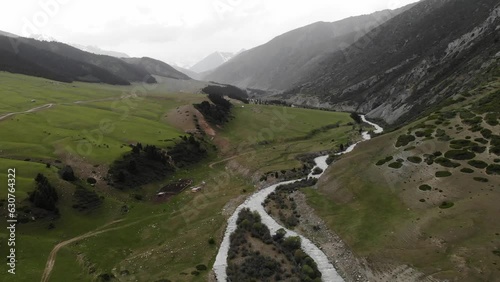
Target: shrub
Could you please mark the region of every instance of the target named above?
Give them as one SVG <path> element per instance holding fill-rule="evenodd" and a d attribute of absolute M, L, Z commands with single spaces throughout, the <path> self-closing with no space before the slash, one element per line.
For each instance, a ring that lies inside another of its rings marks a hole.
<path fill-rule="evenodd" d="M 470 148 L 473 152 L 478 153 L 484 153 L 486 151 L 486 147 L 485 146 L 481 146 L 475 145 Z"/>
<path fill-rule="evenodd" d="M 486 173 L 492 175 L 500 175 L 500 165 L 496 164 L 493 164 L 489 165 L 486 169 Z"/>
<path fill-rule="evenodd" d="M 80 211 L 91 210 L 95 209 L 101 206 L 101 205 L 103 201 L 95 191 L 93 191 L 81 186 L 77 186 L 73 195 L 73 201 L 74 203 L 72 207 Z"/>
<path fill-rule="evenodd" d="M 422 158 L 421 158 L 417 156 L 411 156 L 407 158 L 407 160 L 413 163 L 414 163 L 418 164 L 422 162 Z"/>
<path fill-rule="evenodd" d="M 315 167 L 312 172 L 313 175 L 318 175 L 322 173 L 323 171 L 324 170 L 318 167 Z"/>
<path fill-rule="evenodd" d="M 431 191 L 432 189 L 432 187 L 426 184 L 419 186 L 419 189 L 422 191 Z"/>
<path fill-rule="evenodd" d="M 426 131 L 416 131 L 415 134 L 417 137 L 431 137 L 434 131 L 435 130 L 429 129 L 424 130 Z"/>
<path fill-rule="evenodd" d="M 482 161 L 478 160 L 470 160 L 472 161 L 468 161 L 468 164 L 476 168 L 483 169 L 487 167 L 488 165 L 488 164 Z"/>
<path fill-rule="evenodd" d="M 385 158 L 378 161 L 376 164 L 378 166 L 384 165 L 386 163 L 393 160 L 393 157 L 391 156 L 389 156 Z"/>
<path fill-rule="evenodd" d="M 473 140 L 484 145 L 488 143 L 489 141 L 483 138 L 477 138 Z"/>
<path fill-rule="evenodd" d="M 452 150 L 445 153 L 445 157 L 450 159 L 459 160 L 468 160 L 472 159 L 476 156 L 474 153 L 464 150 Z"/>
<path fill-rule="evenodd" d="M 50 184 L 48 180 L 44 175 L 39 173 L 35 178 L 36 184 L 35 191 L 29 194 L 29 199 L 36 207 L 55 212 L 57 211 L 56 205 L 55 205 L 59 198 L 57 193 L 54 187 Z"/>
<path fill-rule="evenodd" d="M 458 140 L 454 140 L 450 141 L 450 147 L 454 149 L 458 149 L 467 148 L 477 144 L 469 140 L 460 139 Z"/>
<path fill-rule="evenodd" d="M 196 269 L 199 271 L 203 271 L 207 270 L 207 266 L 203 264 L 200 264 L 196 266 Z"/>
<path fill-rule="evenodd" d="M 403 135 L 399 136 L 396 143 L 396 147 L 399 147 L 406 146 L 411 142 L 416 140 L 415 136 L 411 135 Z"/>
<path fill-rule="evenodd" d="M 453 168 L 459 167 L 460 165 L 459 163 L 453 162 L 452 161 L 448 159 L 443 157 L 438 157 L 440 158 L 434 159 L 435 163 L 439 164 L 444 167 Z"/>
<path fill-rule="evenodd" d="M 499 124 L 498 120 L 498 116 L 500 116 L 496 113 L 487 113 L 485 119 L 486 123 L 492 126 L 495 126 Z"/>
<path fill-rule="evenodd" d="M 65 166 L 59 170 L 59 174 L 62 179 L 66 181 L 75 181 L 76 179 L 74 172 L 71 166 L 67 165 Z"/>
<path fill-rule="evenodd" d="M 403 165 L 401 162 L 394 162 L 388 165 L 390 168 L 397 169 L 401 168 Z"/>
<path fill-rule="evenodd" d="M 435 173 L 435 176 L 439 178 L 441 178 L 448 177 L 452 175 L 452 173 L 448 171 L 439 171 Z"/>
<path fill-rule="evenodd" d="M 492 131 L 488 129 L 482 129 L 480 132 L 483 137 L 487 139 L 490 139 L 492 135 Z"/>
<path fill-rule="evenodd" d="M 98 181 L 94 178 L 91 177 L 87 178 L 87 183 L 92 184 L 96 184 L 97 182 Z"/>
<path fill-rule="evenodd" d="M 468 173 L 469 174 L 474 173 L 474 170 L 473 170 L 469 168 L 462 168 L 460 171 L 464 173 Z"/>
<path fill-rule="evenodd" d="M 434 163 L 435 156 L 433 155 L 424 154 L 425 160 L 424 160 L 426 164 L 431 165 Z"/>
<path fill-rule="evenodd" d="M 454 203 L 452 202 L 447 201 L 443 201 L 440 205 L 439 208 L 442 209 L 446 209 L 450 208 L 454 206 Z"/>
<path fill-rule="evenodd" d="M 474 177 L 473 179 L 476 181 L 480 182 L 485 183 L 489 181 L 487 178 L 481 177 Z"/>

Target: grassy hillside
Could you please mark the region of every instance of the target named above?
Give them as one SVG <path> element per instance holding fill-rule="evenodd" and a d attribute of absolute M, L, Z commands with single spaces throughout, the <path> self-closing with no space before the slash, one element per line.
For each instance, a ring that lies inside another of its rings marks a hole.
<path fill-rule="evenodd" d="M 197 164 L 183 168 L 165 179 L 124 192 L 106 185 L 106 176 L 109 164 L 131 150 L 128 145 L 140 142 L 166 148 L 193 123 L 193 112 L 183 112 L 181 107 L 206 100 L 206 95 L 166 92 L 168 85 L 160 85 L 146 89 L 139 85 L 124 87 L 79 83 L 64 84 L 38 78 L 0 73 L 2 102 L 0 116 L 13 112 L 23 112 L 39 106 L 54 104 L 49 108 L 8 116 L 0 120 L 0 170 L 6 172 L 8 168 L 17 168 L 17 210 L 29 208 L 28 193 L 34 190 L 36 173 L 43 173 L 58 192 L 60 217 L 31 218 L 29 223 L 17 225 L 18 276 L 11 277 L 4 271 L 0 276 L 0 280 L 37 281 L 42 277 L 46 263 L 54 259 L 54 267 L 50 273 L 50 281 L 89 281 L 114 276 L 122 280 L 154 281 L 164 279 L 175 281 L 206 281 L 209 271 L 202 270 L 204 265 L 210 269 L 224 231 L 226 219 L 232 209 L 253 191 L 256 183 L 245 170 L 227 170 L 223 163 L 238 152 L 258 152 L 253 159 L 240 157 L 235 160 L 252 171 L 293 168 L 299 162 L 290 162 L 297 154 L 336 149 L 339 143 L 358 138 L 357 129 L 344 125 L 350 121 L 348 114 L 254 105 L 235 106 L 232 120 L 223 128 L 215 128 L 217 134 L 212 142 L 219 148 L 209 153 L 209 157 Z M 191 179 L 194 186 L 207 182 L 201 192 L 191 193 L 190 188 L 167 200 L 155 196 L 161 188 L 180 179 Z M 76 202 L 75 191 L 82 188 L 95 192 L 102 201 L 101 206 L 81 212 L 72 207 Z M 287 125 L 275 124 L 279 129 L 274 136 L 261 134 L 264 128 L 276 130 L 270 123 L 275 114 L 287 110 Z M 62 180 L 58 175 L 58 169 L 69 163 L 80 180 L 72 183 Z M 312 130 L 338 122 L 343 126 L 310 134 Z M 0 234 L 0 248 L 5 251 L 7 234 L 4 230 Z M 262 146 L 252 142 L 243 144 L 244 139 L 253 141 L 252 136 L 257 136 L 257 142 L 266 141 Z M 84 181 L 90 176 L 98 182 L 93 186 Z M 0 199 L 6 199 L 6 189 L 0 191 Z M 2 173 L 0 179 L 5 183 L 7 174 Z M 2 214 L 7 206 L 2 201 Z M 220 164 L 209 167 L 214 161 Z M 138 100 L 132 93 L 140 94 Z"/>
<path fill-rule="evenodd" d="M 233 110 L 236 118 L 221 131 L 224 156 L 241 156 L 235 158 L 239 163 L 254 172 L 263 173 L 279 170 L 284 170 L 303 166 L 296 158 L 303 153 L 337 150 L 340 144 L 344 144 L 359 139 L 358 126 L 352 126 L 353 121 L 347 113 L 330 112 L 315 110 L 274 106 L 248 105 L 240 105 Z M 339 127 L 331 128 L 326 128 L 337 123 Z"/>
<path fill-rule="evenodd" d="M 499 153 L 498 149 L 499 111 L 498 91 L 500 84 L 498 79 L 482 85 L 472 91 L 458 94 L 446 101 L 444 108 L 416 122 L 362 144 L 352 153 L 347 155 L 328 169 L 325 175 L 319 182 L 317 190 L 310 189 L 306 192 L 309 204 L 313 206 L 331 229 L 338 233 L 359 256 L 366 257 L 375 270 L 394 272 L 398 266 L 405 264 L 415 267 L 427 277 L 457 281 L 495 281 L 500 274 L 498 250 L 500 246 L 500 225 L 497 219 L 500 209 L 497 203 L 500 199 Z"/>

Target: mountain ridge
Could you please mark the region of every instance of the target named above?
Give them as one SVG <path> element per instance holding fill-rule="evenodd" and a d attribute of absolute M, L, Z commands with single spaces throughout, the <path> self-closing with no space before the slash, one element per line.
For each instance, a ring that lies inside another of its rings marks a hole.
<path fill-rule="evenodd" d="M 224 52 L 216 51 L 207 56 L 189 68 L 190 71 L 193 71 L 200 74 L 206 72 L 216 69 L 216 68 L 225 63 L 235 56 L 235 54 L 230 52 Z"/>
<path fill-rule="evenodd" d="M 287 90 L 282 97 L 293 103 L 318 104 L 332 109 L 363 112 L 374 118 L 381 118 L 390 123 L 396 123 L 416 117 L 421 109 L 446 98 L 461 88 L 464 84 L 452 83 L 455 77 L 469 77 L 491 60 L 496 60 L 494 56 L 500 50 L 495 41 L 499 39 L 496 25 L 500 20 L 497 2 L 491 0 L 473 1 L 456 1 L 426 0 L 419 3 L 412 8 L 395 17 L 369 33 L 345 50 L 331 54 L 324 62 L 294 87 Z M 467 16 L 471 10 L 473 16 Z M 456 12 L 449 13 L 450 9 Z M 366 67 L 367 62 L 371 67 Z"/>
<path fill-rule="evenodd" d="M 285 90 L 298 81 L 313 69 L 315 65 L 320 64 L 324 55 L 339 50 L 348 46 L 370 30 L 413 5 L 411 4 L 396 10 L 385 10 L 366 15 L 352 17 L 333 22 L 317 22 L 288 32 L 277 36 L 268 42 L 240 54 L 227 63 L 222 65 L 205 77 L 208 80 L 231 84 L 245 88 L 253 88 L 265 90 Z"/>

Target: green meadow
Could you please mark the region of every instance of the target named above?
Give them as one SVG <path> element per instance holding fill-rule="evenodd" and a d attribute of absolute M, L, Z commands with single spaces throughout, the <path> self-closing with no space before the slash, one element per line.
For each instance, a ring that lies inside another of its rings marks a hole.
<path fill-rule="evenodd" d="M 93 187 L 83 182 L 92 169 L 104 175 L 109 165 L 131 149 L 127 145 L 139 142 L 167 148 L 176 137 L 184 134 L 184 130 L 168 123 L 166 115 L 180 106 L 198 103 L 205 99 L 205 95 L 166 92 L 167 86 L 159 85 L 146 90 L 142 85 L 119 87 L 97 84 L 76 83 L 66 84 L 33 77 L 0 73 L 0 92 L 2 96 L 0 115 L 52 103 L 53 107 L 30 113 L 22 113 L 0 120 L 0 183 L 6 183 L 7 168 L 16 168 L 17 208 L 29 206 L 28 195 L 35 187 L 34 176 L 42 172 L 55 187 L 60 197 L 57 205 L 61 214 L 59 218 L 36 219 L 31 222 L 17 225 L 17 276 L 10 276 L 5 272 L 0 273 L 0 280 L 25 281 L 37 281 L 41 279 L 49 254 L 57 244 L 73 239 L 71 243 L 63 245 L 57 253 L 49 281 L 93 281 L 109 275 L 124 281 L 153 281 L 164 279 L 175 281 L 206 281 L 223 235 L 226 220 L 233 209 L 255 190 L 256 183 L 251 178 L 251 172 L 227 170 L 223 164 L 226 158 L 235 157 L 239 164 L 253 172 L 264 172 L 280 169 L 290 169 L 301 164 L 294 159 L 298 154 L 337 149 L 340 144 L 359 138 L 358 130 L 347 123 L 351 122 L 350 114 L 260 105 L 235 105 L 232 120 L 222 128 L 215 128 L 218 134 L 213 142 L 219 148 L 209 153 L 209 157 L 197 164 L 180 170 L 166 179 L 123 192 L 103 184 Z M 95 210 L 80 212 L 73 208 L 75 186 L 59 178 L 56 166 L 71 163 L 83 186 L 96 192 L 103 200 L 103 204 Z M 199 193 L 191 193 L 189 189 L 165 202 L 155 201 L 155 194 L 161 187 L 179 179 L 192 179 L 195 186 L 205 180 L 206 187 Z M 6 253 L 6 234 L 3 230 L 0 236 L 1 253 Z M 314 129 L 337 123 L 339 127 L 311 133 Z M 208 271 L 197 271 L 196 266 L 202 264 L 208 266 Z M 0 189 L 0 199 L 7 199 L 6 189 Z M 252 154 L 253 158 L 246 158 L 241 154 Z M 215 244 L 208 243 L 213 237 Z M 213 162 L 221 162 L 210 167 Z M 51 222 L 55 228 L 49 229 Z"/>

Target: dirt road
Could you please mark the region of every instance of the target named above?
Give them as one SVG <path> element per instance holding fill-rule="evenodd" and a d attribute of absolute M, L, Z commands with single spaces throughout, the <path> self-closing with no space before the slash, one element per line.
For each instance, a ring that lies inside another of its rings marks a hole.
<path fill-rule="evenodd" d="M 0 120 L 2 120 L 8 117 L 19 114 L 36 112 L 42 110 L 50 108 L 54 106 L 56 104 L 51 103 L 40 106 L 36 107 L 35 107 L 26 111 L 18 112 L 13 112 L 5 114 L 1 116 L 0 115 Z"/>
<path fill-rule="evenodd" d="M 43 274 L 41 280 L 43 282 L 49 281 L 50 275 L 52 270 L 55 263 L 56 256 L 59 250 L 63 247 L 74 242 L 93 236 L 121 228 L 126 226 L 122 226 L 120 227 L 110 228 L 108 229 L 98 230 L 90 232 L 84 234 L 62 242 L 58 243 L 53 249 L 49 255 Z M 123 221 L 124 220 L 116 220 L 98 228 L 101 229 L 113 224 Z"/>

